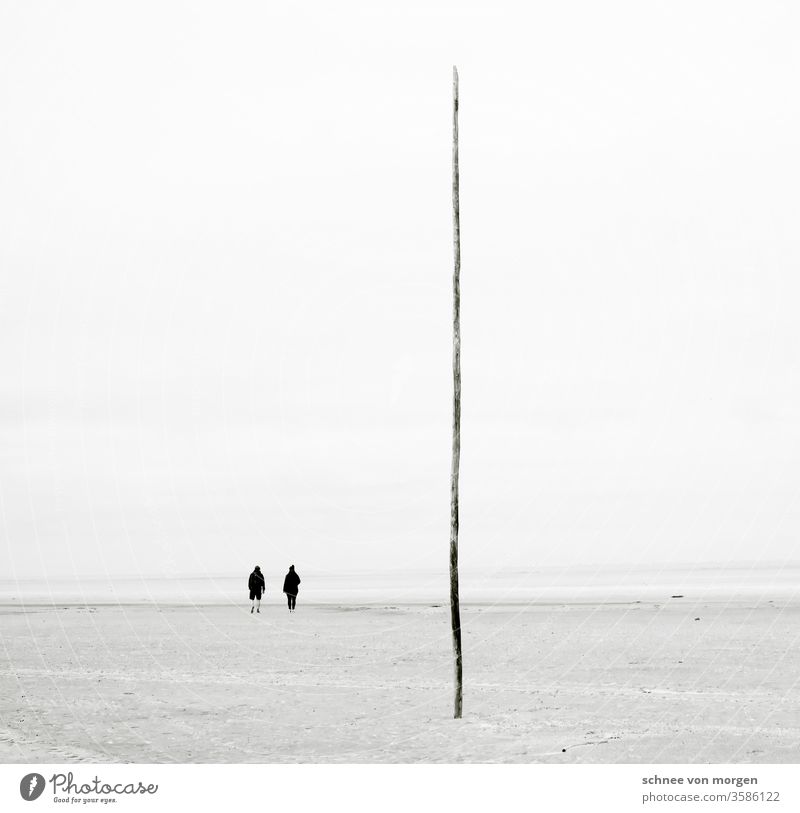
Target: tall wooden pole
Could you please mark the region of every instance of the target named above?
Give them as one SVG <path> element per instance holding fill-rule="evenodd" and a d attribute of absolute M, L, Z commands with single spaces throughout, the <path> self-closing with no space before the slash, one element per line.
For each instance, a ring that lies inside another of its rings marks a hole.
<path fill-rule="evenodd" d="M 461 385 L 460 354 L 460 220 L 459 197 L 458 128 L 458 72 L 454 65 L 453 70 L 453 170 L 452 183 L 454 262 L 453 291 L 453 417 L 451 479 L 450 567 L 450 594 L 455 686 L 454 718 L 462 718 L 462 659 L 458 564 L 459 496 Z"/>

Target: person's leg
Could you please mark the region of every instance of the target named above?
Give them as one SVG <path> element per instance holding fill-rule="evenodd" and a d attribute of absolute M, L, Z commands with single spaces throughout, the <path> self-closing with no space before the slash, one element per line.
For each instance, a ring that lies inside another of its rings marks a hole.
<path fill-rule="evenodd" d="M 290 606 L 292 611 L 295 611 L 296 605 L 296 597 L 297 596 L 294 595 L 290 596 Z"/>
<path fill-rule="evenodd" d="M 292 598 L 287 592 L 287 602 L 289 611 L 291 611 L 292 607 Z"/>
<path fill-rule="evenodd" d="M 260 612 L 260 605 L 261 601 L 260 597 L 259 597 L 256 602 L 256 610 L 259 614 Z"/>

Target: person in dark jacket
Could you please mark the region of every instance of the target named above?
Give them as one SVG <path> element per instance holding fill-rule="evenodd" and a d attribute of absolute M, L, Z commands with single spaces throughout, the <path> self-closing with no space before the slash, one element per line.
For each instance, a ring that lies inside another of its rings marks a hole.
<path fill-rule="evenodd" d="M 287 597 L 289 612 L 295 612 L 296 599 L 299 585 L 301 581 L 299 575 L 295 572 L 294 565 L 291 565 L 288 572 L 285 577 L 283 587 L 283 591 Z"/>
<path fill-rule="evenodd" d="M 265 580 L 261 571 L 260 566 L 256 565 L 253 572 L 249 575 L 248 587 L 252 604 L 251 607 L 251 615 L 255 609 L 260 614 L 260 603 L 262 595 L 265 593 Z"/>

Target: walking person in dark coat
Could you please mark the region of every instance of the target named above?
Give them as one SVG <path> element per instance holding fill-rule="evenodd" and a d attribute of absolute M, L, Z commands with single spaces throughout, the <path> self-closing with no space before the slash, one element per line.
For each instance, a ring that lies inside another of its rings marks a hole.
<path fill-rule="evenodd" d="M 249 575 L 248 587 L 252 604 L 251 609 L 251 615 L 255 609 L 260 614 L 260 603 L 262 595 L 265 593 L 265 580 L 260 568 L 260 566 L 256 565 L 253 572 Z"/>
<path fill-rule="evenodd" d="M 285 577 L 283 587 L 283 591 L 287 597 L 289 612 L 295 612 L 296 599 L 299 585 L 301 581 L 299 575 L 295 572 L 294 565 L 291 565 L 288 572 Z"/>

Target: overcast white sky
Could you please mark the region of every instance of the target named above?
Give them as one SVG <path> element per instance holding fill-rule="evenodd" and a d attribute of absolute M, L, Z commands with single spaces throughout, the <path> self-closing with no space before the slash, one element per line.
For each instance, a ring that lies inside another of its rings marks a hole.
<path fill-rule="evenodd" d="M 4 2 L 0 8 L 0 572 L 19 578 L 114 573 L 246 573 L 255 561 L 271 569 L 446 568 L 448 543 L 451 394 L 451 65 L 461 73 L 463 415 L 461 556 L 464 568 L 612 562 L 800 559 L 800 412 L 798 282 L 800 203 L 800 12 L 789 2 L 418 3 L 158 2 Z"/>

